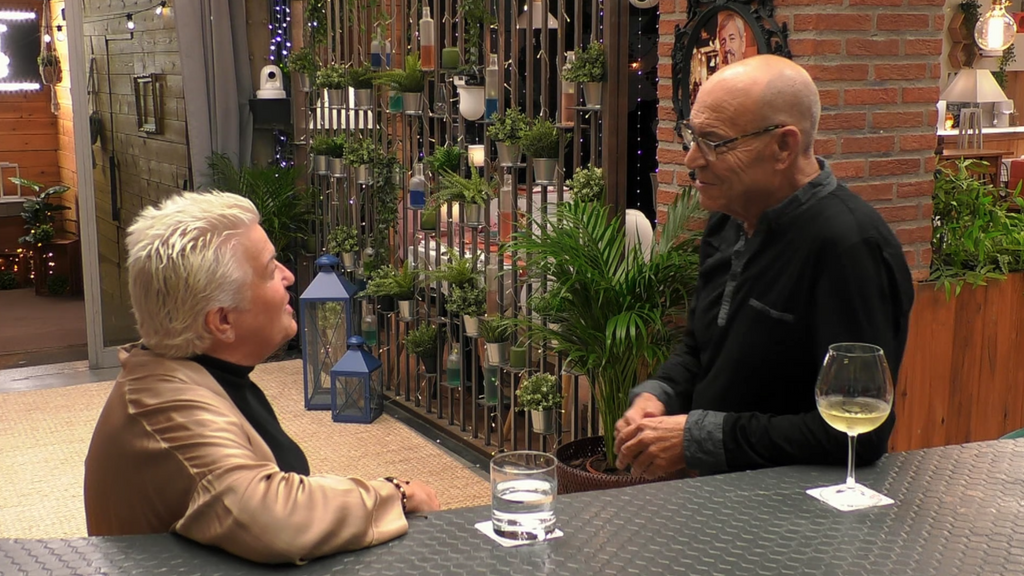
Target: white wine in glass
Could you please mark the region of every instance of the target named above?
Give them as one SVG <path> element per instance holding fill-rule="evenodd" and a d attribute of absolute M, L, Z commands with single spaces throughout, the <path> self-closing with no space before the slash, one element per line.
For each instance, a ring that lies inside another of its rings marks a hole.
<path fill-rule="evenodd" d="M 824 489 L 819 495 L 823 500 L 842 509 L 854 509 L 881 505 L 892 502 L 875 491 L 856 483 L 854 472 L 855 449 L 857 435 L 874 430 L 884 422 L 890 414 L 893 398 L 893 387 L 891 374 L 882 349 L 874 345 L 858 343 L 838 343 L 830 346 L 818 378 L 816 389 L 816 401 L 820 413 L 826 423 L 849 436 L 849 446 L 847 478 L 846 483 Z"/>

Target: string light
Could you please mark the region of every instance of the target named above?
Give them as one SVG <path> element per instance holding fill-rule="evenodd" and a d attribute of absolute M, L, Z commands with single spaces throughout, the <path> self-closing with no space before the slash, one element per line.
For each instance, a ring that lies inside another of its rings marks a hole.
<path fill-rule="evenodd" d="M 133 31 L 135 30 L 135 23 L 133 19 L 133 13 L 126 13 L 126 26 L 128 30 Z"/>
<path fill-rule="evenodd" d="M 291 22 L 290 9 L 288 5 L 288 0 L 272 0 L 271 4 L 270 23 L 267 25 L 271 32 L 271 38 L 269 50 L 269 59 L 272 63 L 285 62 L 290 52 L 291 44 L 289 39 L 290 20 Z"/>
<path fill-rule="evenodd" d="M 52 42 L 52 38 L 50 34 L 48 32 L 44 33 L 43 38 L 44 42 L 48 44 Z"/>
<path fill-rule="evenodd" d="M 167 8 L 167 4 L 166 0 L 162 0 L 156 8 L 155 7 L 155 12 L 157 16 L 162 16 Z"/>
<path fill-rule="evenodd" d="M 63 29 L 63 25 L 58 24 L 56 27 L 56 37 L 57 41 L 62 42 L 66 41 L 66 35 Z"/>

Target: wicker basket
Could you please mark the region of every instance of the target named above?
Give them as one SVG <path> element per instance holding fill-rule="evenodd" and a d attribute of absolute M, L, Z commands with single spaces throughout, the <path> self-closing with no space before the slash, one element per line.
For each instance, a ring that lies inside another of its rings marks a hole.
<path fill-rule="evenodd" d="M 605 454 L 604 436 L 592 436 L 569 442 L 560 447 L 556 451 L 557 465 L 556 470 L 558 482 L 558 494 L 566 494 L 619 488 L 665 480 L 669 478 L 650 479 L 626 474 L 616 475 L 596 473 L 591 472 L 584 468 L 577 468 L 569 466 L 564 463 L 580 460 L 586 461 L 594 457 Z"/>

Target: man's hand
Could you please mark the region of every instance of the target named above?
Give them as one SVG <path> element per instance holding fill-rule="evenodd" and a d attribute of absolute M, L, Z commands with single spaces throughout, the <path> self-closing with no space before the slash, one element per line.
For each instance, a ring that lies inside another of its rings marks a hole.
<path fill-rule="evenodd" d="M 617 434 L 615 449 L 616 455 L 616 466 L 621 470 L 632 464 L 634 473 L 649 478 L 655 478 L 682 470 L 685 466 L 683 446 L 683 434 L 688 415 L 646 417 L 627 427 Z"/>
<path fill-rule="evenodd" d="M 405 484 L 405 489 L 407 497 L 406 513 L 422 513 L 436 511 L 440 509 L 440 505 L 435 490 L 426 484 L 416 479 Z"/>
<path fill-rule="evenodd" d="M 662 402 L 653 395 L 649 393 L 641 393 L 634 400 L 631 406 L 618 421 L 615 426 L 616 439 L 615 450 L 617 453 L 621 445 L 620 436 L 624 430 L 646 418 L 662 416 L 666 413 L 666 409 Z"/>

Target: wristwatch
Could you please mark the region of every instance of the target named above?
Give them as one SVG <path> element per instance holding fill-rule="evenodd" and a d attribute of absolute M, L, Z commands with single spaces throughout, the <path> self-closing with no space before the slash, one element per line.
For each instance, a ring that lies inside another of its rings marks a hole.
<path fill-rule="evenodd" d="M 400 493 L 401 497 L 401 504 L 403 513 L 407 513 L 407 504 L 408 500 L 407 493 L 404 486 L 401 481 L 394 477 L 385 477 L 384 480 L 388 481 L 394 485 Z"/>

